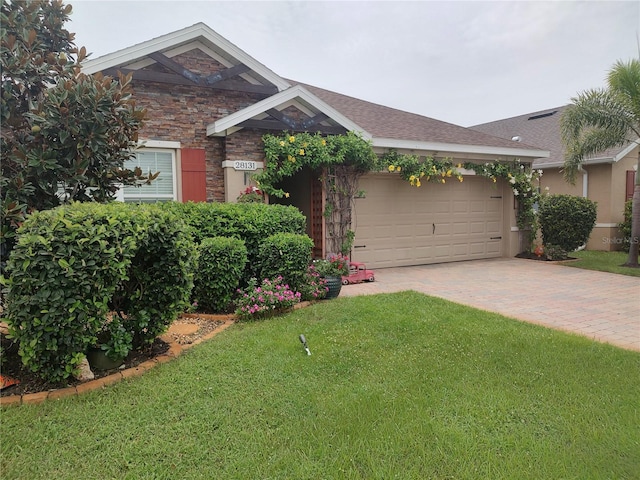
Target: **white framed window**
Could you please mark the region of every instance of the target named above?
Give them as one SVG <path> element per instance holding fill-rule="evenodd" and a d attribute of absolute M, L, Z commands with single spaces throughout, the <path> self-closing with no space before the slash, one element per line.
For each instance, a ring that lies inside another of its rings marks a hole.
<path fill-rule="evenodd" d="M 140 186 L 126 186 L 120 190 L 121 196 L 119 194 L 120 199 L 126 202 L 145 203 L 152 203 L 166 201 L 177 200 L 178 196 L 177 187 L 177 177 L 176 154 L 174 149 L 150 148 L 142 148 L 136 152 L 136 156 L 124 162 L 124 167 L 132 170 L 139 167 L 145 175 L 151 173 L 159 172 L 159 176 L 148 185 L 144 184 Z"/>

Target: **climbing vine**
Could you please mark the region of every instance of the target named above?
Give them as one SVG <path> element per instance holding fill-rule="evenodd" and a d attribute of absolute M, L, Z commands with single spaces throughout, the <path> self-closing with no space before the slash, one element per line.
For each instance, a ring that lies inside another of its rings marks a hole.
<path fill-rule="evenodd" d="M 495 162 L 482 165 L 467 163 L 464 167 L 473 170 L 480 175 L 494 179 L 502 178 L 508 182 L 516 199 L 516 223 L 518 227 L 520 242 L 520 252 L 531 252 L 538 228 L 538 221 L 535 209 L 540 199 L 539 181 L 543 170 L 533 170 L 530 165 L 524 165 L 517 160 L 509 163 L 501 163 Z"/>
<path fill-rule="evenodd" d="M 261 189 L 268 194 L 278 197 L 288 197 L 289 193 L 277 187 L 282 180 L 293 175 L 305 167 L 318 171 L 326 194 L 324 215 L 327 227 L 327 248 L 329 252 L 348 253 L 354 236 L 351 226 L 353 200 L 357 193 L 358 178 L 369 171 L 389 171 L 399 175 L 412 186 L 419 187 L 426 183 L 444 184 L 448 181 L 464 181 L 462 170 L 472 170 L 477 175 L 491 179 L 496 184 L 498 177 L 508 182 L 513 191 L 517 204 L 516 222 L 521 236 L 521 251 L 530 250 L 537 231 L 537 221 L 534 208 L 540 197 L 538 186 L 542 171 L 533 169 L 517 160 L 510 162 L 495 162 L 480 164 L 469 162 L 455 164 L 449 159 L 438 159 L 402 154 L 392 150 L 379 157 L 374 154 L 371 143 L 354 133 L 350 132 L 345 135 L 327 136 L 305 133 L 285 133 L 279 136 L 268 134 L 263 137 L 266 159 L 265 169 L 255 177 Z"/>
<path fill-rule="evenodd" d="M 461 182 L 463 181 L 463 177 L 457 170 L 461 165 L 454 166 L 453 162 L 448 159 L 441 160 L 437 160 L 431 157 L 420 157 L 416 155 L 408 155 L 400 154 L 395 151 L 390 151 L 382 156 L 379 163 L 381 169 L 385 169 L 391 172 L 396 172 L 412 186 L 418 187 L 427 182 L 444 184 L 450 178 L 454 178 Z"/>
<path fill-rule="evenodd" d="M 285 133 L 279 136 L 268 134 L 262 137 L 265 147 L 266 162 L 264 170 L 254 177 L 261 189 L 268 194 L 281 198 L 289 196 L 289 192 L 285 192 L 277 186 L 284 178 L 292 176 L 306 166 L 318 172 L 326 195 L 324 216 L 327 229 L 327 251 L 333 253 L 348 253 L 352 244 L 354 235 L 351 229 L 353 200 L 357 192 L 358 180 L 362 175 L 376 168 L 377 158 L 370 143 L 357 134 L 350 132 L 345 135 L 330 136 L 324 137 L 319 134 L 299 133 Z"/>

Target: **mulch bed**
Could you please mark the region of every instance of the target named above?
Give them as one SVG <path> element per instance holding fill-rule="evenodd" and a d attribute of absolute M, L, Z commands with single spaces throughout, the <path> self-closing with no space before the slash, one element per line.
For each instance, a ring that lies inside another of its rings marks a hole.
<path fill-rule="evenodd" d="M 160 338 L 156 338 L 153 344 L 139 351 L 131 352 L 121 367 L 108 370 L 93 370 L 96 379 L 104 377 L 125 369 L 132 368 L 165 353 L 169 350 L 171 342 L 181 345 L 189 345 L 200 339 L 225 322 L 203 318 L 195 315 L 178 319 L 173 325 L 197 325 L 197 330 L 188 334 L 180 333 L 179 327 L 174 334 L 171 330 Z M 3 335 L 0 335 L 4 360 L 1 373 L 5 376 L 17 379 L 20 383 L 0 390 L 0 396 L 22 395 L 76 386 L 84 383 L 74 379 L 68 379 L 64 382 L 54 383 L 46 381 L 24 368 L 17 351 L 17 345 Z"/>
<path fill-rule="evenodd" d="M 544 254 L 540 256 L 539 256 L 532 252 L 524 252 L 516 255 L 516 258 L 520 258 L 538 261 L 554 261 L 554 260 L 547 258 Z M 568 257 L 564 260 L 576 260 L 577 258 L 572 257 Z"/>

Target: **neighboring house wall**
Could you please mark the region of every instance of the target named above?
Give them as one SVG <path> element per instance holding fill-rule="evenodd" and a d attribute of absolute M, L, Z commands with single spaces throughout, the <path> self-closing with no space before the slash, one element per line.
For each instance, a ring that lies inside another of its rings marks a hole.
<path fill-rule="evenodd" d="M 586 178 L 582 172 L 578 172 L 574 185 L 564 179 L 561 168 L 545 168 L 540 184 L 543 193 L 547 187 L 549 194 L 563 194 L 583 196 L 585 192 L 585 179 L 586 181 L 586 196 L 597 203 L 597 216 L 596 225 L 587 244 L 587 249 L 611 251 L 623 248 L 622 239 L 617 224 L 623 221 L 623 216 L 626 193 L 626 172 L 634 169 L 637 159 L 637 148 L 618 162 L 586 165 L 583 170 L 587 172 Z"/>

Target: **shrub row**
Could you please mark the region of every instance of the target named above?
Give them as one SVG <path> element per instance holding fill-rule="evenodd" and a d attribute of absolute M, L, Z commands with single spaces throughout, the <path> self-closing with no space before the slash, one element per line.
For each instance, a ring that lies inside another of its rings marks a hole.
<path fill-rule="evenodd" d="M 168 202 L 162 204 L 161 208 L 174 213 L 186 223 L 196 243 L 201 243 L 205 238 L 218 237 L 229 237 L 244 240 L 247 251 L 247 262 L 242 279 L 242 284 L 247 284 L 250 278 L 260 276 L 261 271 L 260 260 L 260 245 L 264 239 L 278 233 L 287 233 L 304 235 L 306 230 L 306 218 L 297 208 L 290 206 L 249 203 L 234 204 L 230 203 L 198 203 L 190 202 L 184 203 Z"/>
<path fill-rule="evenodd" d="M 195 257 L 194 244 L 183 223 L 173 214 L 153 206 L 138 206 L 116 203 L 105 205 L 84 203 L 33 213 L 18 231 L 18 241 L 8 261 L 6 284 L 7 316 L 11 335 L 19 342 L 19 353 L 25 365 L 44 378 L 55 381 L 67 378 L 75 372 L 88 347 L 96 343 L 98 334 L 108 324 L 107 315 L 109 311 L 120 312 L 124 327 L 132 343 L 125 347 L 136 348 L 150 342 L 167 328 L 187 305 L 192 286 Z"/>

